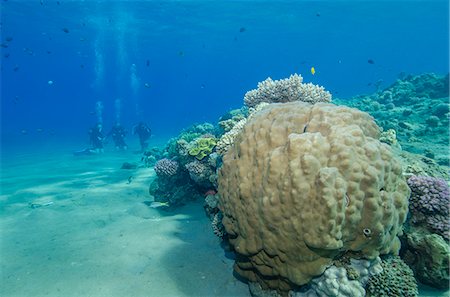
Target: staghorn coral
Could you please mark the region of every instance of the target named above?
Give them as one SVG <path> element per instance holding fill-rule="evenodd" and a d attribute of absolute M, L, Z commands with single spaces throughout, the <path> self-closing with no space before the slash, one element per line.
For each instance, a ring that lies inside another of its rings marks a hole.
<path fill-rule="evenodd" d="M 244 102 L 247 107 L 253 107 L 263 102 L 272 103 L 279 103 L 297 101 L 301 101 L 310 103 L 323 102 L 331 102 L 331 94 L 322 87 L 311 83 L 303 84 L 303 79 L 301 75 L 295 74 L 288 78 L 274 81 L 270 77 L 263 81 L 258 83 L 258 88 L 247 92 L 244 97 Z"/>
<path fill-rule="evenodd" d="M 366 289 L 368 297 L 376 297 L 380 296 L 387 297 L 414 297 L 418 296 L 417 284 L 413 272 L 410 267 L 403 262 L 398 256 L 394 256 L 382 261 L 381 265 L 384 271 L 371 277 L 370 276 Z"/>
<path fill-rule="evenodd" d="M 170 159 L 165 158 L 156 162 L 154 169 L 158 177 L 165 178 L 175 175 L 177 173 L 179 166 L 178 162 Z"/>
<path fill-rule="evenodd" d="M 450 211 L 450 193 L 448 184 L 444 179 L 425 176 L 412 176 L 407 181 L 411 191 L 410 203 L 411 221 L 414 225 L 420 225 L 424 224 L 429 230 L 442 236 L 447 240 L 449 240 L 449 232 L 450 226 L 448 218 Z"/>
<path fill-rule="evenodd" d="M 397 253 L 401 244 L 398 238 L 407 215 L 409 189 L 403 179 L 401 166 L 393 156 L 388 146 L 379 142 L 379 129 L 370 116 L 358 110 L 321 103 L 313 105 L 301 102 L 272 104 L 258 113 L 246 124 L 233 145 L 223 157 L 223 165 L 219 172 L 220 208 L 224 215 L 223 223 L 237 254 L 235 271 L 252 282 L 258 281 L 265 289 L 270 288 L 285 292 L 294 286 L 306 284 L 315 276 L 320 275 L 338 254 L 347 251 L 359 252 L 362 256 L 373 260 L 380 254 Z"/>

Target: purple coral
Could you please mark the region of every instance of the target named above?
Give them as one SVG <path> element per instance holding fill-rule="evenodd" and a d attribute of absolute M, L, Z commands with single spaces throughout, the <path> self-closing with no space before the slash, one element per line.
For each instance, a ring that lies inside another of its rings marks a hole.
<path fill-rule="evenodd" d="M 154 169 L 159 178 L 160 177 L 169 177 L 174 175 L 177 173 L 179 166 L 178 162 L 170 159 L 165 158 L 160 160 L 155 164 L 155 165 Z"/>
<path fill-rule="evenodd" d="M 408 184 L 411 189 L 410 205 L 410 209 L 412 216 L 412 222 L 418 224 L 423 223 L 434 232 L 443 236 L 447 241 L 449 238 L 449 230 L 450 226 L 448 217 L 450 212 L 450 190 L 448 184 L 444 179 L 425 176 L 413 176 L 408 179 Z"/>

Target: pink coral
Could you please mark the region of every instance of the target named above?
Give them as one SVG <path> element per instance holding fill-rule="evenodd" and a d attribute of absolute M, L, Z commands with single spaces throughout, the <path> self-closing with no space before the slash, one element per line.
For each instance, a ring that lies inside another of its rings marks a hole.
<path fill-rule="evenodd" d="M 438 234 L 442 235 L 445 239 L 449 240 L 449 230 L 450 226 L 448 218 L 450 211 L 450 192 L 448 184 L 444 179 L 425 176 L 413 176 L 408 179 L 408 184 L 411 189 L 410 206 L 409 206 L 412 217 L 412 221 L 416 224 L 425 223 L 428 229 Z"/>

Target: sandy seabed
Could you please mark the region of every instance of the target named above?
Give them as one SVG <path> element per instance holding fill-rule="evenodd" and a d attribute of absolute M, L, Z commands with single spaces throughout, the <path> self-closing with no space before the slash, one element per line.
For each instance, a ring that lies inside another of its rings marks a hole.
<path fill-rule="evenodd" d="M 142 202 L 153 200 L 148 193 L 148 186 L 155 175 L 153 169 L 143 168 L 132 170 L 119 169 L 123 162 L 139 161 L 140 155 L 129 152 L 123 153 L 108 152 L 99 156 L 74 157 L 69 153 L 19 154 L 3 157 L 0 201 L 1 253 L 1 275 L 0 296 L 136 296 L 250 296 L 247 285 L 235 278 L 232 272 L 233 261 L 221 246 L 218 238 L 213 234 L 210 223 L 203 210 L 202 201 L 195 202 L 171 212 L 150 208 Z"/>
<path fill-rule="evenodd" d="M 130 153 L 107 152 L 98 156 L 73 157 L 68 149 L 42 153 L 3 153 L 1 165 L 0 200 L 0 269 L 1 274 L 0 295 L 5 297 L 42 296 L 124 297 L 175 296 L 193 296 L 197 297 L 230 296 L 235 297 L 250 296 L 247 285 L 234 277 L 232 271 L 233 259 L 220 245 L 220 241 L 212 232 L 210 222 L 203 210 L 203 201 L 197 201 L 171 212 L 150 208 L 142 202 L 152 200 L 147 189 L 155 174 L 152 168 L 141 168 L 134 170 L 119 169 L 123 162 L 138 162 L 141 155 Z M 422 286 L 419 296 L 450 296 L 449 292 L 440 292 Z"/>

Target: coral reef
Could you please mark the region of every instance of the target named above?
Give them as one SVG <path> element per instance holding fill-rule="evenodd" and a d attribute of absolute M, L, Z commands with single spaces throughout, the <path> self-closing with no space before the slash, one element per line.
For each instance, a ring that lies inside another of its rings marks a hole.
<path fill-rule="evenodd" d="M 219 163 L 218 158 L 218 154 L 214 152 L 217 128 L 211 124 L 207 123 L 199 125 L 195 125 L 183 131 L 176 138 L 172 138 L 167 144 L 165 149 L 158 155 L 165 157 L 156 162 L 154 169 L 157 174 L 157 178 L 151 184 L 149 190 L 151 195 L 155 196 L 155 201 L 165 202 L 169 202 L 171 206 L 181 205 L 188 201 L 203 197 L 203 193 L 210 189 L 215 189 L 217 186 L 217 177 L 216 168 Z"/>
<path fill-rule="evenodd" d="M 398 149 L 401 149 L 401 147 L 398 143 L 396 135 L 396 131 L 393 129 L 389 129 L 389 130 L 382 132 L 380 136 L 380 141 Z"/>
<path fill-rule="evenodd" d="M 439 289 L 448 289 L 450 280 L 449 273 L 449 269 L 450 249 L 448 243 L 440 236 L 436 234 L 430 234 L 419 229 L 418 230 L 414 228 L 403 236 L 405 239 L 402 244 L 402 251 L 401 255 L 404 260 L 413 270 L 415 275 L 420 282 Z"/>
<path fill-rule="evenodd" d="M 331 102 L 331 94 L 322 87 L 310 83 L 304 85 L 302 75 L 294 74 L 288 78 L 274 81 L 270 77 L 263 81 L 258 83 L 258 88 L 247 92 L 244 97 L 244 102 L 247 107 L 253 107 L 263 102 L 270 103 L 280 103 L 297 101 L 301 101 L 310 103 L 323 102 Z"/>
<path fill-rule="evenodd" d="M 233 128 L 235 124 L 242 120 L 246 118 L 248 114 L 248 110 L 243 110 L 242 108 L 240 109 L 236 109 L 229 112 L 220 118 L 218 124 L 221 129 L 225 132 L 229 131 Z"/>
<path fill-rule="evenodd" d="M 384 130 L 395 129 L 398 141 L 402 148 L 413 153 L 425 154 L 436 160 L 438 164 L 448 166 L 450 161 L 448 152 L 449 136 L 448 130 L 449 122 L 449 75 L 441 76 L 433 74 L 424 74 L 416 76 L 410 75 L 398 80 L 387 88 L 370 95 L 358 96 L 344 100 L 334 99 L 335 103 L 351 106 L 370 113 Z"/>
<path fill-rule="evenodd" d="M 225 154 L 234 142 L 235 139 L 242 129 L 247 121 L 247 119 L 243 119 L 235 124 L 231 130 L 222 135 L 218 142 L 216 147 L 216 151 L 221 155 Z"/>
<path fill-rule="evenodd" d="M 197 161 L 199 160 L 195 160 L 185 165 L 185 167 L 189 173 L 190 178 L 198 185 L 204 188 L 213 188 L 213 186 L 216 182 L 216 177 L 215 172 L 212 167 L 207 164 L 208 163 Z"/>
<path fill-rule="evenodd" d="M 211 223 L 214 234 L 220 238 L 222 238 L 226 236 L 226 232 L 224 227 L 222 223 L 222 220 L 223 216 L 221 212 L 217 212 L 213 217 L 213 219 Z"/>
<path fill-rule="evenodd" d="M 412 153 L 406 151 L 394 150 L 395 155 L 402 160 L 402 164 L 404 176 L 409 177 L 416 175 L 422 175 L 447 179 L 449 179 L 448 167 L 442 166 L 438 164 L 434 160 L 424 156 Z"/>
<path fill-rule="evenodd" d="M 369 279 L 366 289 L 368 297 L 382 296 L 389 297 L 414 297 L 418 296 L 417 284 L 413 272 L 410 267 L 403 262 L 397 255 L 383 260 L 381 264 L 383 269 L 381 273 L 373 275 Z"/>
<path fill-rule="evenodd" d="M 176 174 L 178 170 L 179 166 L 178 162 L 170 159 L 165 158 L 156 162 L 154 169 L 159 178 L 160 177 L 161 177 L 165 178 L 170 177 Z"/>
<path fill-rule="evenodd" d="M 450 190 L 447 182 L 443 179 L 425 176 L 412 176 L 407 181 L 411 191 L 410 201 L 409 205 L 411 217 L 411 223 L 414 225 L 424 225 L 430 232 L 439 234 L 444 237 L 445 240 L 449 241 L 450 223 L 449 225 L 450 205 Z"/>
<path fill-rule="evenodd" d="M 380 256 L 372 260 L 348 258 L 345 256 L 336 262 L 331 266 L 327 268 L 321 276 L 313 278 L 308 285 L 288 292 L 288 297 L 355 297 L 359 296 L 363 297 L 367 294 L 364 288 L 367 285 L 369 278 L 381 273 L 383 271 Z M 275 290 L 265 290 L 257 283 L 250 283 L 249 285 L 252 296 L 259 297 L 267 297 L 265 296 L 278 297 L 282 296 Z"/>
<path fill-rule="evenodd" d="M 341 267 L 332 266 L 327 268 L 324 273 L 320 277 L 312 279 L 311 284 L 312 289 L 308 292 L 304 294 L 292 294 L 289 296 L 296 297 L 342 297 L 365 297 L 365 291 L 362 285 L 356 280 L 349 280 L 347 276 L 346 269 Z"/>
<path fill-rule="evenodd" d="M 379 129 L 370 116 L 357 110 L 323 103 L 313 105 L 301 102 L 271 104 L 256 114 L 246 124 L 234 144 L 223 157 L 223 164 L 219 172 L 220 208 L 224 216 L 223 223 L 237 254 L 235 271 L 252 282 L 259 282 L 264 289 L 270 288 L 285 292 L 294 287 L 308 283 L 312 278 L 323 273 L 332 260 L 344 251 L 355 251 L 372 260 L 381 254 L 397 253 L 400 247 L 399 235 L 407 215 L 409 190 L 402 176 L 401 166 L 393 156 L 388 146 L 379 142 Z"/>
<path fill-rule="evenodd" d="M 216 139 L 213 137 L 199 137 L 192 141 L 189 145 L 188 151 L 189 155 L 196 157 L 198 160 L 202 160 L 205 157 L 212 153 L 213 150 L 217 143 Z"/>

